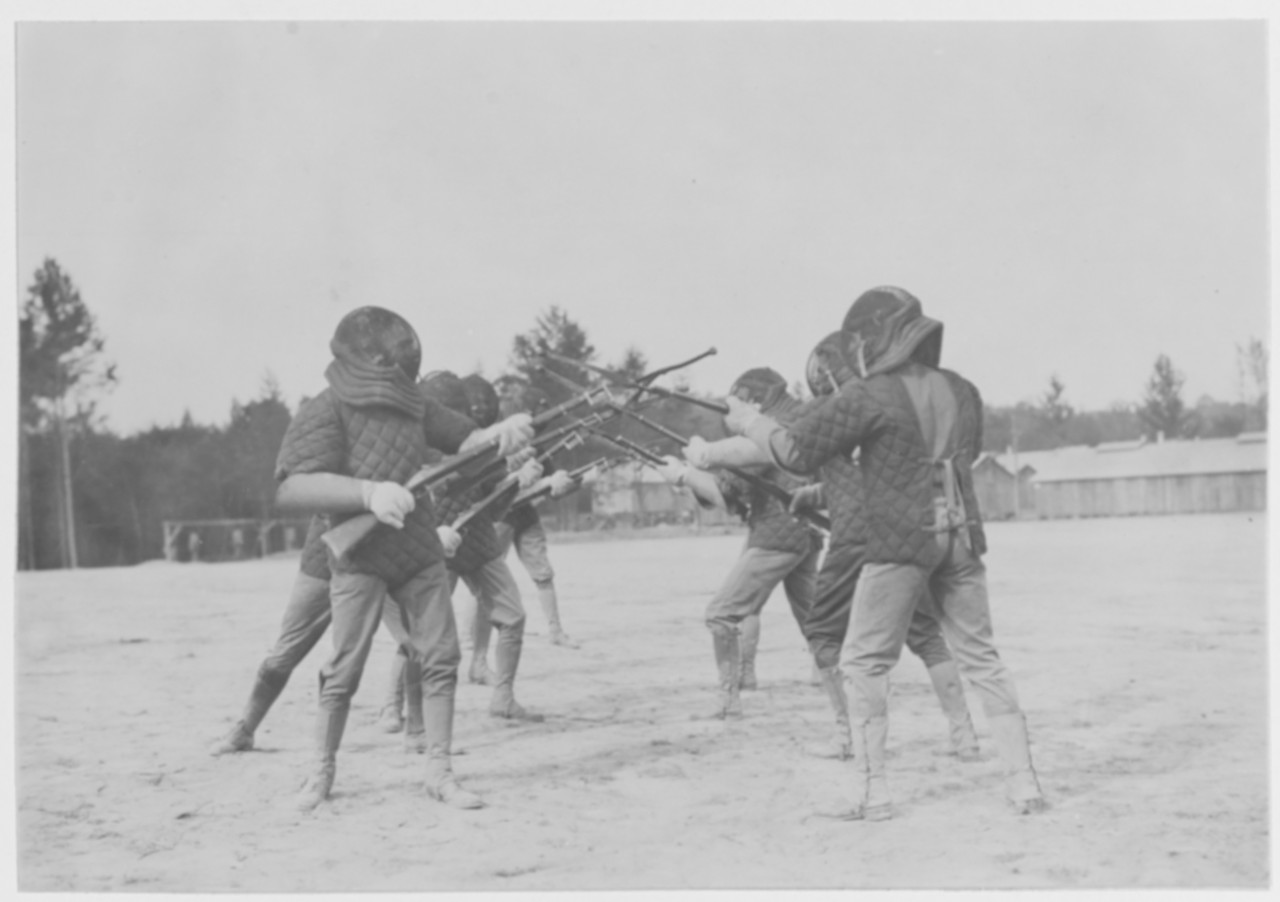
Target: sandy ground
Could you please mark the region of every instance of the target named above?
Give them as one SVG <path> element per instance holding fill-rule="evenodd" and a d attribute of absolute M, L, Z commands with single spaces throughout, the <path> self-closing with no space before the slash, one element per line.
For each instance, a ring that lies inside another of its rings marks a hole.
<path fill-rule="evenodd" d="M 803 757 L 801 745 L 822 735 L 831 720 L 824 698 L 808 683 L 809 661 L 780 594 L 765 609 L 759 691 L 747 695 L 741 723 L 704 720 L 714 695 L 710 640 L 701 620 L 703 606 L 740 549 L 740 536 L 672 538 L 553 546 L 567 627 L 584 645 L 579 651 L 551 647 L 530 590 L 530 635 L 517 694 L 548 721 L 514 728 L 487 717 L 488 688 L 460 686 L 455 770 L 490 806 L 479 812 L 456 812 L 426 799 L 419 784 L 423 762 L 373 725 L 392 655 L 389 640 L 380 634 L 348 727 L 332 801 L 310 816 L 293 811 L 294 795 L 306 765 L 322 646 L 304 663 L 259 733 L 259 751 L 214 760 L 204 750 L 237 716 L 260 656 L 272 639 L 297 562 L 287 559 L 216 565 L 153 564 L 127 569 L 21 574 L 18 581 L 16 725 L 19 887 L 25 890 L 156 891 L 357 891 L 735 888 L 1041 888 L 1266 887 L 1269 877 L 1264 521 L 1257 516 L 995 524 L 989 561 L 997 639 L 1018 682 L 1050 811 L 1021 819 L 1005 808 L 996 758 L 965 765 L 943 755 L 946 729 L 920 662 L 907 656 L 894 673 L 889 766 L 897 816 L 884 823 L 844 823 L 810 816 L 843 793 L 844 765 Z M 971 693 L 975 722 L 985 743 L 987 721 Z"/>

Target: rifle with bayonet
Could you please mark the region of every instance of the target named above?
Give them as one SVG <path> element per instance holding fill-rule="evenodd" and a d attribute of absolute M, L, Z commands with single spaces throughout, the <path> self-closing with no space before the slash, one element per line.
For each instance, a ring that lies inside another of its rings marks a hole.
<path fill-rule="evenodd" d="M 404 486 L 418 498 L 428 491 L 439 488 L 446 479 L 451 483 L 471 485 L 487 476 L 491 477 L 495 469 L 503 464 L 497 453 L 500 443 L 496 436 L 438 465 L 420 469 Z M 348 519 L 324 533 L 321 539 L 338 560 L 343 560 L 379 523 L 374 513 L 363 513 Z M 580 389 L 581 394 L 534 416 L 531 423 L 536 432 L 559 417 L 573 411 L 586 404 L 594 406 L 601 403 L 601 398 L 613 401 L 612 396 L 605 385 Z"/>
<path fill-rule="evenodd" d="M 724 415 L 729 412 L 728 407 L 721 403 L 678 392 L 668 390 L 652 384 L 657 378 L 678 369 L 686 367 L 700 360 L 718 353 L 713 347 L 686 361 L 656 370 L 633 379 L 609 369 L 549 352 L 542 353 L 546 358 L 602 376 L 614 387 L 630 389 L 635 392 L 627 403 L 632 403 L 644 393 L 651 393 L 661 397 L 677 399 Z"/>
<path fill-rule="evenodd" d="M 623 437 L 609 434 L 594 427 L 587 430 L 597 437 L 623 450 L 630 457 L 645 465 L 658 469 L 666 463 L 665 458 L 650 449 L 646 448 Z"/>
<path fill-rule="evenodd" d="M 739 467 L 728 465 L 721 465 L 722 469 L 740 478 L 783 503 L 789 511 L 794 497 L 793 493 L 768 478 Z M 633 408 L 607 400 L 606 407 L 616 413 L 632 419 L 673 441 L 682 448 L 688 445 L 688 438 L 642 415 Z M 831 527 L 830 518 L 815 511 L 805 510 L 792 514 L 807 520 L 816 526 L 829 532 Z M 581 386 L 558 374 L 553 374 L 563 382 L 580 390 Z"/>
<path fill-rule="evenodd" d="M 794 494 L 775 482 L 761 475 L 739 467 L 730 465 L 718 465 L 723 469 L 770 495 L 784 504 L 789 512 L 794 498 Z M 615 409 L 620 413 L 665 436 L 683 447 L 688 446 L 688 439 L 660 424 L 649 419 L 634 411 L 618 405 Z M 803 510 L 792 514 L 801 518 L 806 519 L 819 528 L 829 532 L 831 528 L 831 520 L 826 516 L 813 510 Z"/>

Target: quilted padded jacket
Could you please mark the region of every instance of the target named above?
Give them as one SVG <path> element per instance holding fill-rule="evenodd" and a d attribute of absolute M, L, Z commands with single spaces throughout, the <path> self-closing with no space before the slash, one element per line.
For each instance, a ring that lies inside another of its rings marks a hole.
<path fill-rule="evenodd" d="M 719 469 L 714 476 L 730 510 L 741 514 L 749 527 L 747 547 L 803 553 L 818 549 L 822 542 L 820 534 L 789 512 L 785 503 L 739 476 Z M 742 468 L 769 479 L 790 492 L 810 481 L 769 465 Z M 786 395 L 765 413 L 781 424 L 788 424 L 805 408 L 800 402 Z"/>
<path fill-rule="evenodd" d="M 426 417 L 421 421 L 382 406 L 356 407 L 338 400 L 328 388 L 303 405 L 288 427 L 276 463 L 276 478 L 282 480 L 293 474 L 331 473 L 378 481 L 406 482 L 426 461 L 429 437 L 434 445 L 454 452 L 471 429 L 470 421 L 437 404 L 428 402 Z M 367 573 L 382 578 L 390 589 L 398 588 L 423 569 L 443 560 L 443 552 L 436 531 L 436 512 L 428 497 L 421 497 L 400 530 L 379 523 L 338 568 L 343 572 Z M 331 522 L 336 525 L 355 515 L 331 513 Z"/>
<path fill-rule="evenodd" d="M 985 553 L 986 545 L 970 470 L 981 446 L 982 409 L 980 396 L 972 384 L 952 372 L 910 363 L 893 371 L 847 382 L 837 393 L 810 408 L 787 428 L 762 417 L 749 428 L 747 433 L 783 467 L 796 473 L 813 473 L 839 456 L 848 460 L 858 449 L 868 563 L 911 563 L 930 568 L 940 563 L 947 551 L 947 535 L 934 532 L 938 491 L 935 451 L 926 435 L 933 432 L 934 413 L 946 409 L 954 424 L 947 434 L 946 457 L 951 455 L 965 509 L 970 542 L 975 554 Z M 858 517 L 833 522 L 832 545 L 857 541 Z"/>

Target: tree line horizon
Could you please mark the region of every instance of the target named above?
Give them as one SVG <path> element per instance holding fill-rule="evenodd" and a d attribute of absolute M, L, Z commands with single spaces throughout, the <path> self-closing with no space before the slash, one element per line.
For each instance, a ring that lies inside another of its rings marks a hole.
<path fill-rule="evenodd" d="M 258 396 L 246 403 L 233 398 L 225 424 L 196 424 L 188 410 L 176 426 L 154 425 L 122 437 L 105 426 L 97 412 L 97 401 L 121 382 L 94 317 L 71 278 L 53 258 L 44 259 L 20 307 L 19 569 L 126 565 L 163 557 L 163 520 L 273 519 L 275 456 L 292 414 L 271 371 L 264 372 Z M 1066 400 L 1066 386 L 1055 372 L 1035 402 L 987 406 L 984 411 L 984 450 L 998 453 L 1131 440 L 1229 437 L 1266 428 L 1269 351 L 1259 338 L 1235 347 L 1240 398 L 1232 403 L 1204 396 L 1191 406 L 1183 399 L 1184 376 L 1166 354 L 1159 354 L 1139 400 L 1096 411 L 1077 410 Z M 607 368 L 633 378 L 649 369 L 647 355 L 632 345 L 617 362 L 601 362 L 585 328 L 554 304 L 538 314 L 532 327 L 513 336 L 507 370 L 490 381 L 519 376 L 549 405 L 573 396 L 569 383 L 598 384 L 583 368 L 547 360 L 546 353 Z M 673 398 L 649 403 L 645 416 L 681 434 L 724 435 L 716 414 Z M 678 453 L 676 445 L 629 421 L 614 431 L 663 453 Z M 590 442 L 555 463 L 572 468 L 601 455 L 607 446 Z M 810 396 L 804 384 L 793 383 L 791 392 L 804 400 Z"/>

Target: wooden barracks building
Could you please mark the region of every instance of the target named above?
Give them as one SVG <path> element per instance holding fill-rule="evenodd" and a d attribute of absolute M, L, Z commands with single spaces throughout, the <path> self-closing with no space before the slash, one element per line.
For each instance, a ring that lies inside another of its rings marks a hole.
<path fill-rule="evenodd" d="M 1091 446 L 1074 446 L 1045 451 L 981 455 L 974 468 L 975 490 L 985 519 L 1098 517 L 1264 510 L 1266 505 L 1267 434 L 1256 432 L 1223 439 L 1115 442 Z"/>

